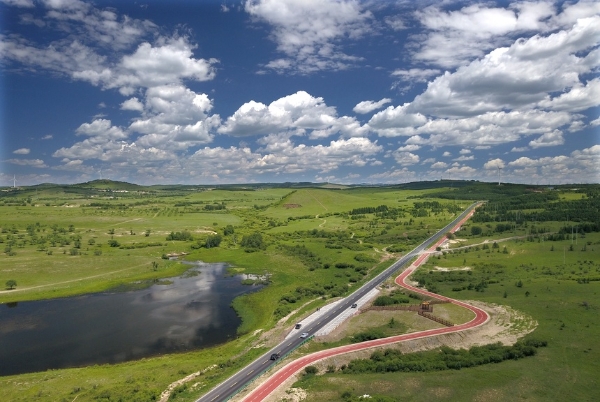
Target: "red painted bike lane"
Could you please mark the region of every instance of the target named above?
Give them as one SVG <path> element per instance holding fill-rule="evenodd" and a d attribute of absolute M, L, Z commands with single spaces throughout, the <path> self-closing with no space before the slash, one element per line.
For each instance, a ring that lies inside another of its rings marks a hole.
<path fill-rule="evenodd" d="M 356 344 L 342 346 L 310 354 L 290 362 L 276 372 L 243 399 L 243 402 L 257 402 L 262 401 L 278 388 L 284 382 L 293 375 L 309 365 L 330 357 L 342 354 L 391 344 L 400 342 L 462 331 L 482 325 L 489 320 L 489 315 L 483 310 L 464 302 L 438 295 L 405 283 L 406 278 L 417 268 L 428 259 L 430 253 L 425 253 L 418 257 L 416 261 L 412 264 L 395 279 L 396 284 L 413 292 L 425 295 L 430 297 L 448 301 L 468 309 L 475 313 L 475 317 L 469 322 L 455 326 L 423 331 L 363 342 Z M 433 251 L 445 241 L 447 237 L 443 236 L 440 240 L 430 247 L 428 251 Z M 473 211 L 455 226 L 452 232 L 454 232 L 472 216 Z"/>

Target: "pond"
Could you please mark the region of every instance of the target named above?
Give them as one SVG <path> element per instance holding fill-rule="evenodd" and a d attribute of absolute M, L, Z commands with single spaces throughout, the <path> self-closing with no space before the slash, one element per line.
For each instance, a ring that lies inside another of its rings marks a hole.
<path fill-rule="evenodd" d="M 198 262 L 181 277 L 173 278 L 145 289 L 125 292 L 109 292 L 59 299 L 14 303 L 0 306 L 0 375 L 7 375 L 61 368 L 128 361 L 168 353 L 204 348 L 223 343 L 235 337 L 237 327 L 242 323 L 230 305 L 235 297 L 259 289 L 255 286 L 242 285 L 240 276 L 227 276 L 225 264 L 206 264 Z"/>

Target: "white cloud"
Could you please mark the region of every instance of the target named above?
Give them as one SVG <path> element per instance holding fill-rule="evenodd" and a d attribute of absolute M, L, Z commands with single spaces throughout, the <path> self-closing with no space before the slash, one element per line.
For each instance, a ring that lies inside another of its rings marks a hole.
<path fill-rule="evenodd" d="M 575 182 L 597 182 L 600 178 L 600 145 L 595 145 L 588 148 L 571 152 L 570 156 L 562 155 L 551 156 L 538 158 L 522 157 L 508 163 L 508 167 L 513 169 L 512 174 L 520 177 L 526 182 L 538 181 L 550 183 L 573 182 L 575 177 Z"/>
<path fill-rule="evenodd" d="M 535 3 L 531 2 L 515 3 L 511 9 L 493 7 L 477 4 L 470 5 L 458 10 L 444 11 L 438 6 L 431 6 L 416 12 L 416 16 L 424 27 L 429 30 L 424 40 L 420 37 L 415 39 L 418 43 L 418 47 L 413 56 L 417 60 L 439 65 L 447 68 L 456 67 L 474 59 L 483 56 L 485 52 L 505 42 L 511 35 L 532 30 L 546 30 L 546 19 L 554 15 L 553 3 L 540 1 Z"/>
<path fill-rule="evenodd" d="M 440 74 L 442 72 L 438 69 L 430 69 L 413 68 L 406 70 L 402 69 L 398 69 L 390 74 L 394 77 L 400 77 L 403 81 L 420 82 L 426 82 L 432 77 Z"/>
<path fill-rule="evenodd" d="M 413 165 L 418 163 L 420 159 L 419 156 L 410 152 L 400 151 L 396 151 L 392 153 L 392 155 L 398 164 L 404 166 Z"/>
<path fill-rule="evenodd" d="M 380 109 L 384 105 L 391 102 L 391 99 L 385 98 L 377 102 L 373 101 L 363 101 L 357 104 L 353 109 L 354 113 L 364 114 L 368 113 L 374 110 Z"/>
<path fill-rule="evenodd" d="M 20 148 L 13 151 L 13 154 L 22 155 L 28 155 L 30 153 L 30 149 L 28 148 Z"/>
<path fill-rule="evenodd" d="M 451 175 L 453 179 L 466 179 L 471 178 L 477 176 L 478 170 L 469 166 L 454 166 L 444 171 L 449 175 Z"/>
<path fill-rule="evenodd" d="M 433 163 L 431 166 L 432 169 L 444 169 L 448 167 L 448 164 L 440 161 L 440 162 Z"/>
<path fill-rule="evenodd" d="M 18 165 L 25 166 L 29 166 L 39 168 L 44 168 L 48 167 L 44 162 L 43 160 L 39 159 L 7 159 L 9 160 L 5 160 L 5 162 Z"/>
<path fill-rule="evenodd" d="M 459 156 L 461 157 L 455 158 L 454 157 L 453 161 L 466 161 L 473 160 L 476 158 L 472 155 L 468 156 L 464 155 Z"/>
<path fill-rule="evenodd" d="M 385 24 L 389 26 L 392 30 L 397 31 L 404 30 L 408 28 L 404 22 L 402 16 L 398 15 L 394 15 L 396 16 L 388 16 L 384 18 L 384 20 Z"/>
<path fill-rule="evenodd" d="M 470 154 L 471 152 L 471 150 L 467 149 L 461 149 L 459 152 L 459 154 L 463 155 Z"/>
<path fill-rule="evenodd" d="M 124 110 L 137 111 L 141 112 L 144 110 L 144 106 L 139 100 L 136 96 L 125 101 L 121 104 L 121 109 Z"/>
<path fill-rule="evenodd" d="M 133 54 L 124 56 L 117 67 L 118 73 L 113 75 L 106 83 L 107 88 L 151 87 L 178 83 L 183 79 L 189 79 L 197 81 L 203 81 L 212 80 L 215 76 L 214 64 L 218 63 L 216 59 L 194 59 L 192 51 L 194 47 L 185 38 L 181 37 L 174 39 L 168 39 L 157 45 L 152 45 L 146 42 L 141 44 Z"/>
<path fill-rule="evenodd" d="M 78 39 L 115 50 L 122 50 L 132 45 L 145 36 L 156 31 L 158 26 L 147 20 L 141 20 L 119 15 L 111 9 L 98 9 L 87 3 L 76 0 L 63 1 L 59 0 L 43 1 L 48 9 L 46 20 L 56 22 L 56 28 L 65 32 L 69 35 L 76 35 Z"/>
<path fill-rule="evenodd" d="M 354 118 L 345 116 L 338 118 L 334 108 L 326 105 L 322 97 L 313 97 L 302 90 L 294 94 L 275 100 L 268 106 L 259 102 L 251 101 L 244 104 L 231 116 L 225 122 L 218 130 L 219 133 L 235 136 L 241 136 L 262 135 L 280 132 L 288 132 L 300 135 L 308 132 L 311 138 L 323 138 L 338 133 L 348 137 L 356 137 L 366 134 L 367 128 L 360 125 Z"/>
<path fill-rule="evenodd" d="M 112 126 L 111 120 L 103 119 L 98 119 L 90 123 L 85 123 L 79 126 L 76 131 L 77 135 L 85 135 L 90 137 L 94 137 L 98 138 L 98 141 L 111 140 L 117 140 L 126 138 L 127 136 L 120 127 Z"/>
<path fill-rule="evenodd" d="M 1 0 L 1 2 L 6 4 L 10 6 L 14 6 L 18 7 L 29 8 L 35 7 L 33 0 Z"/>
<path fill-rule="evenodd" d="M 549 95 L 543 100 L 538 103 L 539 107 L 555 110 L 565 110 L 573 112 L 581 111 L 600 105 L 600 78 L 595 78 L 591 80 L 584 86 L 580 83 L 576 83 L 569 91 L 551 99 Z"/>
<path fill-rule="evenodd" d="M 381 136 L 393 137 L 396 136 L 408 136 L 414 134 L 414 127 L 423 125 L 427 122 L 427 118 L 422 113 L 411 113 L 407 111 L 409 104 L 404 104 L 406 105 L 396 107 L 390 106 L 384 110 L 379 112 L 372 116 L 368 123 L 368 126 Z"/>
<path fill-rule="evenodd" d="M 409 144 L 398 148 L 398 151 L 416 151 L 422 148 L 421 147 L 420 145 L 413 144 Z"/>
<path fill-rule="evenodd" d="M 328 145 L 307 146 L 303 144 L 296 145 L 289 139 L 279 139 L 279 142 L 271 142 L 264 148 L 254 151 L 247 147 L 213 148 L 206 147 L 197 151 L 188 161 L 189 168 L 196 172 L 207 171 L 222 178 L 242 175 L 245 180 L 258 174 L 287 174 L 311 171 L 328 172 L 335 170 L 342 166 L 352 166 L 361 167 L 367 164 L 366 156 L 378 154 L 383 148 L 365 138 L 350 138 L 346 140 L 331 141 Z"/>
<path fill-rule="evenodd" d="M 525 152 L 529 150 L 529 148 L 527 147 L 513 147 L 510 152 Z"/>
<path fill-rule="evenodd" d="M 371 18 L 370 12 L 363 12 L 359 2 L 350 0 L 246 0 L 245 9 L 251 16 L 272 26 L 272 38 L 277 44 L 277 49 L 286 55 L 287 59 L 280 59 L 265 66 L 279 72 L 298 72 L 304 74 L 324 70 L 337 70 L 344 69 L 357 61 L 357 57 L 347 55 L 338 49 L 337 43 L 342 39 L 360 37 L 369 30 L 368 22 Z"/>
<path fill-rule="evenodd" d="M 506 166 L 503 160 L 498 158 L 487 161 L 484 165 L 484 169 L 491 170 L 495 169 L 497 170 L 498 168 L 502 169 Z"/>
<path fill-rule="evenodd" d="M 562 132 L 558 130 L 551 131 L 553 132 L 546 133 L 534 140 L 530 141 L 528 145 L 533 148 L 555 146 L 564 144 L 564 140 Z"/>
<path fill-rule="evenodd" d="M 446 157 L 450 157 L 451 155 L 451 153 L 447 151 L 444 151 L 442 155 L 442 156 Z"/>

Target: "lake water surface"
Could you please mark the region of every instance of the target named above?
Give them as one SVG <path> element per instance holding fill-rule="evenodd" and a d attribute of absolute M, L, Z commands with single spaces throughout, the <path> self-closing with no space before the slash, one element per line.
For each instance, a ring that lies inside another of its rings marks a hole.
<path fill-rule="evenodd" d="M 167 353 L 203 348 L 223 343 L 235 337 L 240 320 L 230 306 L 235 297 L 257 289 L 256 287 L 242 285 L 240 277 L 225 276 L 226 265 L 197 263 L 184 276 L 170 279 L 173 283 L 165 285 L 154 285 L 147 289 L 125 292 L 92 294 L 83 296 L 60 299 L 14 303 L 10 305 L 0 305 L 0 376 L 60 368 L 119 362 Z"/>

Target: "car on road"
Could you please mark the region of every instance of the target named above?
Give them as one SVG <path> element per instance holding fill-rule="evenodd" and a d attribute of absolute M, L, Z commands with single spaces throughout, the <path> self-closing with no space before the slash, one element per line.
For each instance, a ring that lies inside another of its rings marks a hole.
<path fill-rule="evenodd" d="M 295 329 L 300 329 L 302 325 L 301 323 L 297 323 L 295 326 Z"/>
<path fill-rule="evenodd" d="M 357 308 L 358 304 L 357 306 L 357 303 L 355 303 L 351 305 L 351 308 Z"/>
<path fill-rule="evenodd" d="M 277 353 L 273 353 L 270 357 L 270 360 L 274 360 L 272 361 L 279 359 L 280 357 L 281 356 Z"/>
<path fill-rule="evenodd" d="M 303 332 L 300 336 L 300 338 L 304 338 L 308 337 L 309 334 L 307 332 Z"/>

